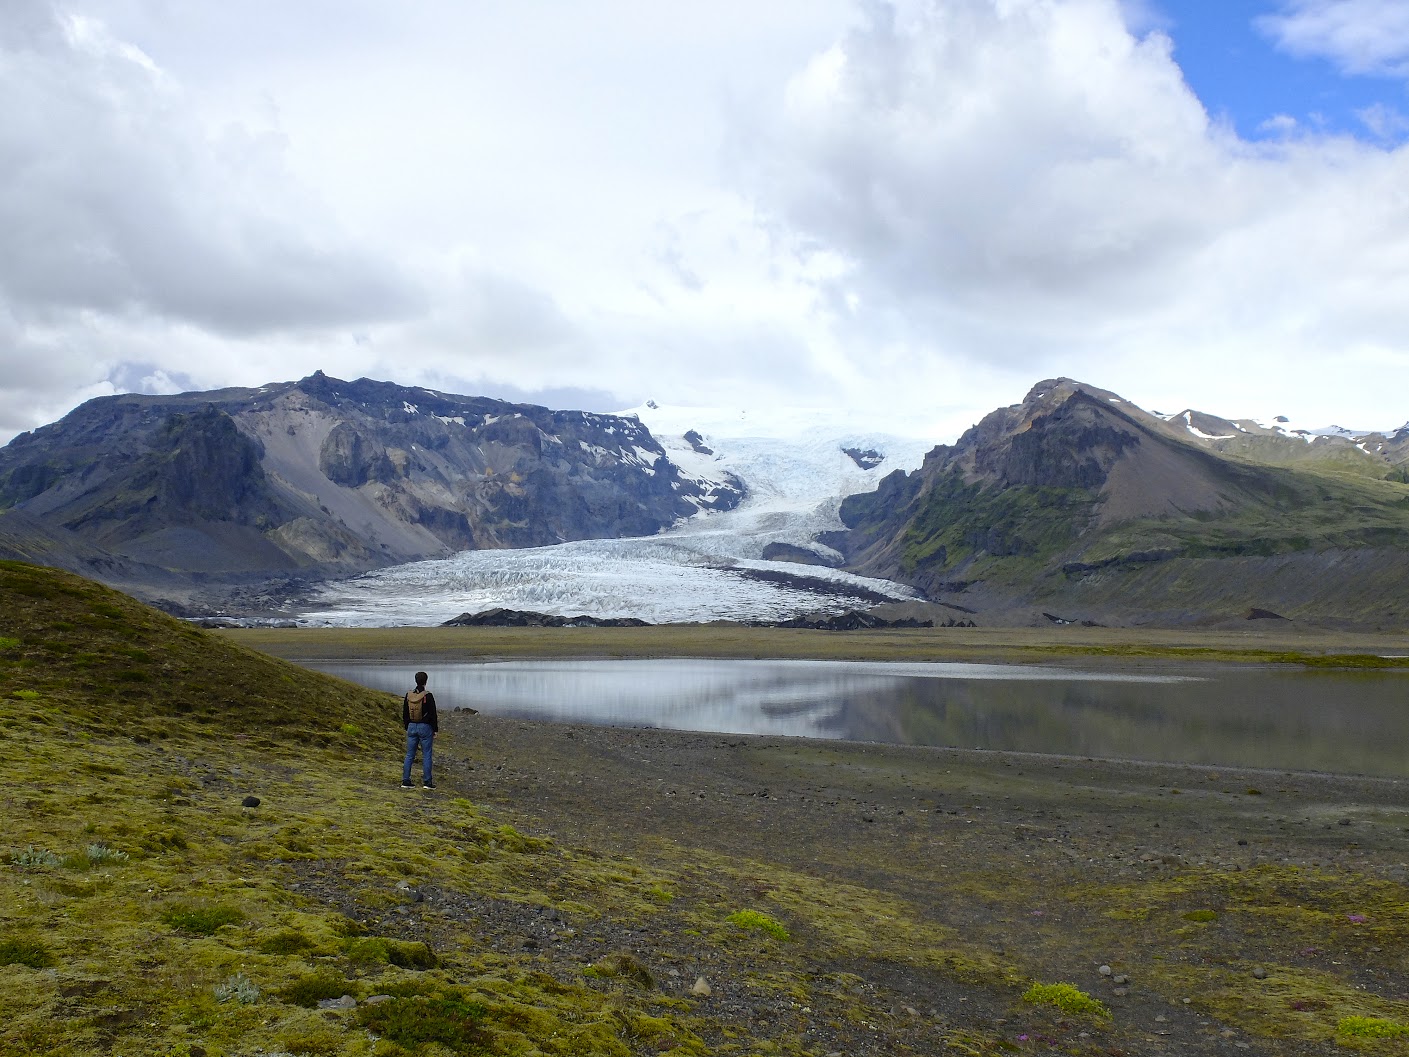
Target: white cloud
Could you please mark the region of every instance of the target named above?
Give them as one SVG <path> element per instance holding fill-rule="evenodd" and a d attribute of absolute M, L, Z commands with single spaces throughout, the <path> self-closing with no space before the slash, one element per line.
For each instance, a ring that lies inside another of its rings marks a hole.
<path fill-rule="evenodd" d="M 1380 140 L 1391 141 L 1403 139 L 1409 132 L 1409 117 L 1396 108 L 1378 102 L 1356 112 L 1356 116 L 1373 135 Z"/>
<path fill-rule="evenodd" d="M 8 174 L 0 197 L 0 291 L 21 311 L 39 314 L 77 310 L 133 312 L 192 322 L 219 332 L 246 334 L 404 312 L 415 296 L 392 267 L 345 239 L 316 198 L 287 177 L 278 132 L 226 126 L 212 134 L 190 118 L 180 91 L 141 50 L 109 36 L 99 21 L 54 12 L 46 25 L 41 4 L 23 0 L 25 38 L 0 45 L 0 96 L 8 100 L 0 120 L 0 166 Z"/>
<path fill-rule="evenodd" d="M 1396 375 L 1409 348 L 1405 149 L 1320 135 L 1316 123 L 1286 124 L 1271 142 L 1250 145 L 1210 118 L 1183 80 L 1155 5 L 1132 0 L 805 0 L 724 0 L 699 8 L 621 0 L 585 5 L 468 5 L 449 0 L 310 0 L 293 6 L 274 0 L 63 0 L 62 17 L 40 0 L 8 0 L 0 15 L 0 303 L 0 437 L 54 418 L 82 396 L 117 389 L 257 385 L 322 371 L 533 399 L 538 392 L 600 407 L 658 401 L 917 408 L 944 423 L 967 422 L 1053 373 L 1085 378 L 1145 403 L 1373 424 L 1409 417 Z M 1367 129 L 1393 127 L 1388 110 L 1361 115 Z"/>
<path fill-rule="evenodd" d="M 1254 23 L 1282 49 L 1295 56 L 1328 59 L 1345 73 L 1404 77 L 1409 76 L 1409 5 L 1402 0 L 1284 0 L 1280 12 L 1259 17 Z"/>
<path fill-rule="evenodd" d="M 853 340 L 886 338 L 895 375 L 940 389 L 968 376 L 974 362 L 1005 368 L 1009 379 L 1067 372 L 1154 402 L 1208 403 L 1217 389 L 1245 404 L 1266 398 L 1367 403 L 1365 375 L 1340 370 L 1379 350 L 1409 350 L 1409 215 L 1401 189 L 1409 184 L 1409 152 L 1307 134 L 1255 147 L 1212 122 L 1185 83 L 1162 34 L 1132 37 L 1114 0 L 948 0 L 942 3 L 871 4 L 864 23 L 797 73 L 780 108 L 753 128 L 751 187 L 759 203 L 804 244 L 840 254 L 847 267 L 825 290 L 836 310 L 838 327 Z"/>

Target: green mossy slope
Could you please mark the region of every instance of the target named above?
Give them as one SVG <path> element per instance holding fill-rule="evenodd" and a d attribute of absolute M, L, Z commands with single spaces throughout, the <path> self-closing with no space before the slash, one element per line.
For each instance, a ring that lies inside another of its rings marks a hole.
<path fill-rule="evenodd" d="M 282 1057 L 286 1055 L 810 1055 L 1047 1052 L 1081 1055 L 1148 1052 L 1166 1020 L 1177 1024 L 1188 1054 L 1220 1054 L 1240 1040 L 1261 1054 L 1320 1054 L 1348 1044 L 1379 1053 L 1406 1053 L 1406 885 L 1368 871 L 1403 859 L 1406 818 L 1396 803 L 1363 803 L 1346 829 L 1317 797 L 1272 784 L 1264 794 L 1202 770 L 1208 789 L 1167 790 L 1074 761 L 926 752 L 760 739 L 702 753 L 748 777 L 727 781 L 630 731 L 539 731 L 519 746 L 501 740 L 530 725 L 449 723 L 438 791 L 400 791 L 396 699 L 295 668 L 164 617 L 108 590 L 54 571 L 0 563 L 0 1057 Z M 1174 852 L 1206 837 L 1214 822 L 1218 860 Z M 1095 970 L 1103 960 L 1137 981 L 1128 996 Z M 544 837 L 533 813 L 558 825 L 559 840 Z"/>
<path fill-rule="evenodd" d="M 0 562 L 0 630 L 3 694 L 28 706 L 27 719 L 40 724 L 48 717 L 60 718 L 66 727 L 94 734 L 163 738 L 174 732 L 177 719 L 217 737 L 242 736 L 268 743 L 294 740 L 346 747 L 371 747 L 365 732 L 386 729 L 389 697 L 275 660 L 160 613 L 120 593 L 74 575 L 14 562 Z"/>

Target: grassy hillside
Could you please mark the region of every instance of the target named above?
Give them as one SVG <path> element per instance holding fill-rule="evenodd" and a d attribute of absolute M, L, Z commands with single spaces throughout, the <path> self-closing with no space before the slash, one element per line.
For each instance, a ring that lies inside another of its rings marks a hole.
<path fill-rule="evenodd" d="M 1017 999 L 1024 982 L 1015 972 L 918 919 L 905 923 L 882 895 L 721 857 L 708 863 L 682 847 L 663 869 L 600 851 L 575 851 L 518 829 L 453 793 L 443 744 L 437 793 L 399 790 L 400 715 L 395 699 L 299 669 L 168 618 L 112 591 L 53 570 L 0 562 L 0 810 L 6 822 L 0 853 L 0 1055 L 218 1057 L 324 1054 L 437 1057 L 448 1054 L 567 1055 L 823 1053 L 870 1033 L 871 999 L 834 960 L 909 950 L 917 965 L 948 966 Z M 797 1011 L 814 985 L 835 993 L 839 1011 L 822 1050 L 802 1046 L 794 1011 L 778 1023 L 773 1008 Z M 645 963 L 686 958 L 749 1000 L 695 994 L 689 979 L 657 979 Z M 777 908 L 759 909 L 761 872 L 792 894 L 788 926 Z M 820 942 L 791 943 L 800 925 Z M 585 957 L 550 944 L 585 946 Z"/>
<path fill-rule="evenodd" d="M 549 844 L 486 817 L 464 799 L 431 799 L 399 790 L 399 703 L 393 698 L 303 670 L 178 623 L 115 592 L 61 572 L 0 562 L 0 752 L 5 826 L 0 873 L 0 1055 L 58 1055 L 410 1054 L 483 1053 L 628 1054 L 627 1038 L 679 1036 L 681 1054 L 705 1052 L 656 995 L 614 982 L 610 964 L 598 976 L 600 988 L 564 985 L 477 946 L 475 926 L 441 920 L 431 929 L 405 915 L 415 889 L 488 892 L 509 906 L 593 900 L 588 917 L 609 906 L 656 906 L 658 881 L 619 863 L 567 863 Z M 317 1001 L 346 995 L 383 1000 L 332 1014 L 318 1010 Z"/>
<path fill-rule="evenodd" d="M 1226 508 L 1159 517 L 1105 520 L 1096 490 L 966 484 L 956 471 L 941 477 L 913 502 L 891 549 L 899 577 L 937 596 L 956 585 L 975 580 L 1021 592 L 1033 599 L 1060 599 L 1064 604 L 1090 607 L 1103 620 L 1135 606 L 1174 620 L 1183 612 L 1221 614 L 1258 605 L 1295 610 L 1295 616 L 1313 619 L 1319 614 L 1368 626 L 1403 626 L 1409 615 L 1394 592 L 1386 597 L 1382 585 L 1393 582 L 1399 592 L 1400 571 L 1409 556 L 1409 489 L 1400 484 L 1335 473 L 1267 469 Z M 1297 579 L 1281 578 L 1251 560 L 1299 556 Z M 876 535 L 882 514 L 850 498 L 857 529 Z M 1315 556 L 1347 554 L 1374 559 L 1346 561 Z M 1220 574 L 1213 564 L 1225 559 L 1240 559 Z M 1099 584 L 1088 575 L 1100 570 Z"/>
<path fill-rule="evenodd" d="M 1409 821 L 1396 783 L 1293 776 L 1240 773 L 774 739 L 561 728 L 450 717 L 435 792 L 400 791 L 397 701 L 286 664 L 164 617 L 114 592 L 52 570 L 0 562 L 0 1056 L 217 1057 L 523 1055 L 970 1055 L 1037 1051 L 1092 1057 L 1149 1052 L 1172 1029 L 1186 1054 L 1324 1054 L 1348 1045 L 1402 1054 L 1409 1034 L 1403 870 Z"/>

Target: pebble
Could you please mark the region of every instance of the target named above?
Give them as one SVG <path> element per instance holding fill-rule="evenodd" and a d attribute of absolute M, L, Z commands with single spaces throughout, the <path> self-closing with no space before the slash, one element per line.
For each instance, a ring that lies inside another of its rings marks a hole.
<path fill-rule="evenodd" d="M 392 996 L 385 994 L 379 994 L 368 997 L 365 1001 L 365 1005 L 377 1005 L 392 1001 Z"/>
<path fill-rule="evenodd" d="M 1268 975 L 1266 970 L 1262 967 L 1258 967 L 1253 970 L 1253 975 L 1257 980 L 1265 979 Z"/>
<path fill-rule="evenodd" d="M 695 983 L 691 990 L 693 994 L 703 997 L 707 997 L 712 995 L 712 987 L 703 976 L 700 976 Z"/>
<path fill-rule="evenodd" d="M 349 995 L 345 995 L 335 999 L 327 999 L 318 1001 L 318 1008 L 327 1010 L 348 1009 L 355 1008 L 357 1004 L 356 999 Z"/>
<path fill-rule="evenodd" d="M 1117 997 L 1125 997 L 1129 992 L 1127 987 L 1117 987 L 1113 989 L 1113 995 Z"/>
<path fill-rule="evenodd" d="M 1118 986 L 1122 986 L 1129 983 L 1129 978 L 1126 974 L 1115 975 L 1112 982 Z"/>
<path fill-rule="evenodd" d="M 242 806 L 246 808 L 256 808 L 260 806 L 261 802 L 260 798 L 250 795 L 252 796 L 246 796 L 242 801 Z"/>
<path fill-rule="evenodd" d="M 1112 975 L 1113 971 L 1111 967 L 1107 964 L 1103 964 L 1099 967 L 1098 972 L 1100 975 L 1108 977 Z"/>
<path fill-rule="evenodd" d="M 1155 1023 L 1166 1023 L 1168 1019 L 1165 1015 L 1161 1014 L 1157 1014 L 1155 1018 Z"/>

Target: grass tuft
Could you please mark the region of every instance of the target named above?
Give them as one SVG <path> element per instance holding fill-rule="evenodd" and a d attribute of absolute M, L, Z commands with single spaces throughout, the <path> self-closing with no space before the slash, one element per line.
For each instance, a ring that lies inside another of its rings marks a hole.
<path fill-rule="evenodd" d="M 645 989 L 653 989 L 655 985 L 654 977 L 646 967 L 630 953 L 618 952 L 604 956 L 590 966 L 587 975 L 603 978 L 624 980 Z"/>
<path fill-rule="evenodd" d="M 790 931 L 781 922 L 762 912 L 751 910 L 742 910 L 730 914 L 727 919 L 731 923 L 742 929 L 765 933 L 779 940 L 786 941 L 791 939 Z"/>
<path fill-rule="evenodd" d="M 349 960 L 362 965 L 390 965 L 415 970 L 425 970 L 435 968 L 440 962 L 425 942 L 409 942 L 372 936 L 348 940 L 343 949 Z"/>
<path fill-rule="evenodd" d="M 336 999 L 356 992 L 356 986 L 344 977 L 330 970 L 321 970 L 301 977 L 279 990 L 278 995 L 283 1001 L 306 1008 L 316 1008 L 320 1001 Z"/>
<path fill-rule="evenodd" d="M 434 1043 L 458 1053 L 478 1052 L 488 1039 L 481 1027 L 488 1011 L 484 1005 L 469 1000 L 457 993 L 444 993 L 435 995 L 398 998 L 377 1005 L 360 1007 L 357 1013 L 357 1021 L 374 1034 L 402 1047 L 417 1047 Z"/>
<path fill-rule="evenodd" d="M 1072 985 L 1063 983 L 1044 984 L 1035 982 L 1021 997 L 1030 1004 L 1051 1006 L 1070 1016 L 1080 1016 L 1103 1020 L 1110 1020 L 1110 1010 L 1101 1002 Z"/>
<path fill-rule="evenodd" d="M 295 929 L 285 929 L 261 939 L 257 944 L 257 948 L 261 953 L 278 956 L 296 955 L 316 950 L 318 945 L 303 933 Z"/>
<path fill-rule="evenodd" d="M 167 909 L 161 916 L 161 920 L 172 928 L 191 934 L 209 936 L 214 934 L 224 926 L 238 924 L 244 921 L 245 915 L 239 909 L 226 905 L 205 906 L 186 904 L 181 904 Z"/>
<path fill-rule="evenodd" d="M 50 951 L 37 941 L 6 939 L 0 941 L 0 966 L 9 965 L 23 965 L 33 969 L 44 969 L 56 964 L 56 960 Z"/>
<path fill-rule="evenodd" d="M 1389 1039 L 1409 1037 L 1409 1025 L 1387 1018 L 1359 1016 L 1348 1016 L 1340 1019 L 1337 1025 L 1337 1034 L 1355 1038 Z"/>

